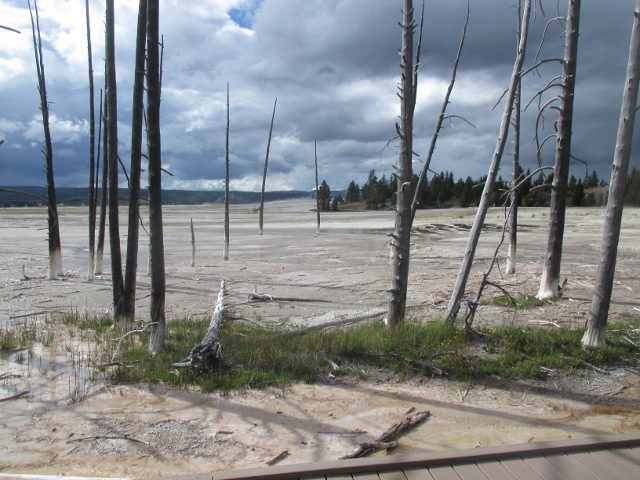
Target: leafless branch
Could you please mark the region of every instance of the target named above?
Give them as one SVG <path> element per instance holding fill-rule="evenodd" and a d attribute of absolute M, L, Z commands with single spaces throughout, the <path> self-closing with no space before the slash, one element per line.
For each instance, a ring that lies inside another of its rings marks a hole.
<path fill-rule="evenodd" d="M 429 169 L 437 141 L 445 116 L 446 109 L 449 103 L 449 99 L 454 86 L 458 67 L 466 35 L 470 12 L 469 5 L 467 7 L 467 14 L 458 50 L 453 65 L 451 79 L 445 95 L 431 141 L 427 155 L 425 157 L 425 162 L 417 183 L 414 194 L 411 207 L 411 218 L 413 219 L 417 210 L 419 194 L 425 183 L 426 179 L 426 174 Z M 464 117 L 458 117 L 465 121 Z"/>

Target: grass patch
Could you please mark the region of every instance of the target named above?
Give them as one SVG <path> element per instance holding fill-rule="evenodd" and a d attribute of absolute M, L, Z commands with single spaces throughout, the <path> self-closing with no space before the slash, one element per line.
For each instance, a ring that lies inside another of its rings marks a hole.
<path fill-rule="evenodd" d="M 145 342 L 123 354 L 123 366 L 117 368 L 113 382 L 156 381 L 177 385 L 195 384 L 206 390 L 240 390 L 248 388 L 283 387 L 293 382 L 310 382 L 323 375 L 352 375 L 365 378 L 372 367 L 389 371 L 406 378 L 446 373 L 452 378 L 470 380 L 498 376 L 504 378 L 541 378 L 551 370 L 568 372 L 591 365 L 605 368 L 628 362 L 637 363 L 640 350 L 627 340 L 632 329 L 640 326 L 640 318 L 632 324 L 611 325 L 607 337 L 607 346 L 597 349 L 583 349 L 581 345 L 582 330 L 567 328 L 547 328 L 507 326 L 483 330 L 480 338 L 467 338 L 462 330 L 447 322 L 439 321 L 426 323 L 408 322 L 401 328 L 389 330 L 379 321 L 355 327 L 324 332 L 316 331 L 301 335 L 294 335 L 235 324 L 228 325 L 221 334 L 226 367 L 219 372 L 198 372 L 188 369 L 173 370 L 167 365 L 183 359 L 204 334 L 206 322 L 181 321 L 170 324 L 165 349 L 155 357 L 148 355 Z"/>
<path fill-rule="evenodd" d="M 188 368 L 174 369 L 170 363 L 184 360 L 192 349 L 203 337 L 208 326 L 207 320 L 178 320 L 168 322 L 164 348 L 155 356 L 148 353 L 149 330 L 122 338 L 123 332 L 111 328 L 112 321 L 105 318 L 86 318 L 73 315 L 61 317 L 60 322 L 78 338 L 99 347 L 93 350 L 93 365 L 108 365 L 114 352 L 118 348 L 118 366 L 109 369 L 108 377 L 112 383 L 159 382 L 174 386 L 198 386 L 205 391 L 217 390 L 224 392 L 269 386 L 283 388 L 294 382 L 310 382 L 328 375 L 348 375 L 364 378 L 381 369 L 404 378 L 447 374 L 449 378 L 470 381 L 496 376 L 503 378 L 540 378 L 551 370 L 569 373 L 576 369 L 594 366 L 605 368 L 626 363 L 636 365 L 640 354 L 638 333 L 640 318 L 629 319 L 625 323 L 610 325 L 607 334 L 607 346 L 597 349 L 583 349 L 581 343 L 582 329 L 504 326 L 480 330 L 480 336 L 468 336 L 453 324 L 442 321 L 427 322 L 409 321 L 398 329 L 388 329 L 379 321 L 331 331 L 315 331 L 297 335 L 229 322 L 221 332 L 225 366 L 219 371 L 196 371 Z M 17 344 L 14 335 L 0 330 L 0 348 L 13 350 Z"/>
<path fill-rule="evenodd" d="M 494 297 L 490 303 L 496 306 L 507 307 L 528 308 L 532 308 L 542 306 L 549 302 L 542 300 L 530 295 L 521 295 L 516 297 L 512 297 L 504 295 Z"/>

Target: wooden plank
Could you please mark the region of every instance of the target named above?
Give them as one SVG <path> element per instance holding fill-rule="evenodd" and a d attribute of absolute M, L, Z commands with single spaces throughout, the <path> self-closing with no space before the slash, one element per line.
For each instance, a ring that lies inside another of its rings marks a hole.
<path fill-rule="evenodd" d="M 564 480 L 569 480 L 569 477 L 564 474 L 557 466 L 546 457 L 533 457 L 529 458 L 525 458 L 525 462 L 535 470 L 541 477 L 545 479 Z"/>
<path fill-rule="evenodd" d="M 394 471 L 378 472 L 379 479 L 382 480 L 406 480 L 406 477 L 404 473 L 400 467 L 399 469 Z"/>
<path fill-rule="evenodd" d="M 611 467 L 604 463 L 590 452 L 576 452 L 571 454 L 574 460 L 581 464 L 585 468 L 598 478 L 609 480 L 620 480 L 624 478 L 616 473 Z"/>
<path fill-rule="evenodd" d="M 379 476 L 378 476 L 377 472 L 366 472 L 362 473 L 354 473 L 352 476 L 354 480 L 379 480 Z"/>
<path fill-rule="evenodd" d="M 542 477 L 530 466 L 522 459 L 520 458 L 518 459 L 509 459 L 500 461 L 501 464 L 515 477 L 519 480 L 547 480 Z"/>
<path fill-rule="evenodd" d="M 640 478 L 640 469 L 634 462 L 630 461 L 627 456 L 620 455 L 617 450 L 605 450 L 603 451 L 589 452 L 594 456 L 611 467 L 621 476 L 627 479 L 636 480 Z"/>
<path fill-rule="evenodd" d="M 459 476 L 450 465 L 442 465 L 440 466 L 429 467 L 429 471 L 435 480 L 461 480 Z"/>
<path fill-rule="evenodd" d="M 485 462 L 478 462 L 477 465 L 480 470 L 489 478 L 493 480 L 517 480 L 515 476 L 511 474 L 507 468 L 498 461 L 487 461 Z"/>
<path fill-rule="evenodd" d="M 427 468 L 423 467 L 412 467 L 410 468 L 403 468 L 403 472 L 408 480 L 433 480 L 433 476 L 430 473 Z"/>
<path fill-rule="evenodd" d="M 547 456 L 547 460 L 554 464 L 558 470 L 562 471 L 564 475 L 573 480 L 600 480 L 600 479 L 578 462 L 572 454 L 556 454 Z"/>
<path fill-rule="evenodd" d="M 487 476 L 483 472 L 475 463 L 469 463 L 471 464 L 456 465 L 452 467 L 461 479 L 466 480 L 487 480 Z"/>

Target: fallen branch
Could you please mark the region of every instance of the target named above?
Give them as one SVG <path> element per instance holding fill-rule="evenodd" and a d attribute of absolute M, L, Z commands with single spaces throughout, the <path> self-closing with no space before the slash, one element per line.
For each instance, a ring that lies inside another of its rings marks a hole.
<path fill-rule="evenodd" d="M 254 291 L 248 295 L 248 300 L 251 302 L 329 302 L 328 300 L 316 299 L 293 297 L 278 297 L 266 294 L 258 293 L 257 291 L 257 287 L 254 286 Z"/>
<path fill-rule="evenodd" d="M 4 380 L 10 378 L 22 378 L 23 376 L 18 374 L 8 373 L 0 375 L 0 380 Z"/>
<path fill-rule="evenodd" d="M 127 440 L 136 443 L 140 443 L 149 446 L 150 443 L 127 435 L 117 436 L 108 436 L 110 435 L 102 436 L 97 436 L 83 437 L 69 440 L 66 442 L 67 444 L 76 443 L 87 441 L 107 439 L 116 439 Z"/>
<path fill-rule="evenodd" d="M 265 463 L 270 466 L 271 466 L 288 457 L 290 453 L 286 450 L 285 450 L 278 455 L 272 459 L 266 462 Z"/>
<path fill-rule="evenodd" d="M 388 311 L 380 311 L 369 314 L 363 315 L 321 324 L 295 330 L 288 332 L 288 334 L 293 335 L 298 335 L 305 334 L 312 331 L 318 330 L 322 330 L 335 327 L 342 326 L 358 322 L 375 318 L 386 314 Z"/>
<path fill-rule="evenodd" d="M 0 402 L 3 402 L 12 400 L 24 397 L 25 396 L 31 392 L 28 390 L 16 394 L 8 397 L 7 397 L 0 399 Z"/>
<path fill-rule="evenodd" d="M 429 411 L 423 411 L 406 418 L 401 422 L 393 425 L 379 437 L 372 442 L 361 443 L 354 451 L 340 458 L 341 459 L 359 458 L 364 456 L 376 449 L 385 448 L 393 448 L 397 446 L 397 442 L 392 441 L 401 434 L 409 430 L 425 420 L 431 415 Z"/>

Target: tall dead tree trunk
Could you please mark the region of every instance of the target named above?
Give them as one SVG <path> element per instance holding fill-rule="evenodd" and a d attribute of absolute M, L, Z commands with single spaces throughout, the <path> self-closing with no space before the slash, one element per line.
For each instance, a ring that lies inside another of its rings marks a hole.
<path fill-rule="evenodd" d="M 423 168 L 418 178 L 418 182 L 416 186 L 411 208 L 412 223 L 418 207 L 420 195 L 426 184 L 426 175 L 429 170 L 431 162 L 442 125 L 446 117 L 446 111 L 455 82 L 457 74 L 457 70 L 464 45 L 469 18 L 469 9 L 468 9 L 465 23 L 458 50 L 453 66 L 451 79 L 445 95 L 432 137 L 427 155 L 425 157 Z M 416 62 L 414 77 L 414 96 L 417 92 L 417 75 L 419 68 L 419 62 Z M 420 50 L 421 41 L 417 43 Z M 416 100 L 415 95 L 414 97 L 414 105 Z M 423 23 L 421 20 L 421 29 Z"/>
<path fill-rule="evenodd" d="M 587 328 L 582 339 L 583 346 L 597 347 L 605 344 L 605 331 L 612 292 L 619 238 L 621 226 L 626 183 L 631 152 L 640 77 L 640 0 L 636 0 L 627 71 L 619 122 L 616 145 L 610 181 L 606 215 L 604 224 L 600 258 Z"/>
<path fill-rule="evenodd" d="M 317 223 L 317 236 L 321 235 L 320 234 L 320 210 L 321 210 L 319 194 L 318 172 L 317 149 L 317 140 L 314 140 L 314 153 L 315 175 L 315 187 L 316 201 Z"/>
<path fill-rule="evenodd" d="M 230 240 L 229 238 L 230 234 L 229 229 L 229 187 L 230 177 L 229 166 L 230 162 L 229 153 L 229 131 L 230 127 L 229 85 L 227 82 L 227 111 L 226 134 L 225 168 L 225 196 L 224 207 L 225 211 L 224 216 L 224 241 L 223 260 L 229 260 L 229 244 Z"/>
<path fill-rule="evenodd" d="M 140 215 L 140 186 L 143 124 L 144 99 L 145 61 L 145 48 L 147 37 L 147 0 L 140 0 L 138 16 L 136 43 L 135 69 L 133 91 L 132 120 L 130 168 L 129 187 L 129 206 L 127 247 L 123 299 L 124 304 L 123 316 L 120 320 L 120 327 L 127 329 L 131 328 L 135 320 L 135 301 L 138 260 L 138 250 Z"/>
<path fill-rule="evenodd" d="M 259 235 L 263 235 L 263 218 L 264 208 L 265 190 L 267 174 L 269 154 L 273 128 L 276 109 L 277 101 L 276 97 L 274 104 L 268 139 L 264 168 L 262 185 L 260 202 L 259 219 Z"/>
<path fill-rule="evenodd" d="M 523 14 L 522 29 L 516 58 L 506 100 L 496 147 L 481 197 L 476 216 L 470 232 L 464 256 L 450 300 L 444 317 L 451 322 L 455 319 L 459 310 L 473 262 L 477 245 L 488 209 L 490 205 L 490 198 L 506 143 L 510 124 L 514 100 L 524 61 L 528 32 L 531 4 L 531 0 L 526 0 Z"/>
<path fill-rule="evenodd" d="M 89 250 L 87 280 L 91 282 L 94 278 L 95 266 L 95 234 L 96 212 L 95 189 L 95 111 L 93 68 L 91 36 L 89 0 L 85 0 L 87 39 L 88 61 L 89 91 L 89 174 L 89 190 L 88 194 L 89 214 Z"/>
<path fill-rule="evenodd" d="M 96 261 L 95 274 L 102 274 L 103 267 L 104 245 L 105 239 L 106 221 L 108 206 L 108 162 L 106 157 L 107 145 L 107 136 L 106 127 L 104 119 L 104 113 L 106 110 L 106 97 L 104 103 L 104 112 L 103 111 L 102 90 L 101 92 L 101 100 L 99 128 L 99 144 L 101 143 L 100 138 L 102 134 L 102 150 L 104 158 L 101 179 L 100 198 L 100 212 L 98 226 L 98 236 L 96 250 Z M 100 149 L 99 147 L 97 163 L 99 172 L 100 158 Z M 96 177 L 96 191 L 97 189 L 97 179 Z M 106 82 L 106 74 L 105 76 L 105 84 Z M 97 192 L 96 194 L 96 202 L 97 200 Z"/>
<path fill-rule="evenodd" d="M 509 217 L 508 222 L 509 243 L 506 266 L 506 273 L 511 275 L 516 274 L 517 247 L 518 206 L 519 200 L 519 195 L 516 188 L 520 174 L 520 167 L 519 163 L 520 151 L 521 108 L 521 87 L 522 79 L 519 77 L 516 87 L 514 102 L 513 124 L 514 132 L 513 140 L 514 144 L 513 159 L 513 170 L 511 187 Z M 522 2 L 519 0 L 517 10 L 517 42 L 519 42 L 522 27 L 521 18 Z"/>
<path fill-rule="evenodd" d="M 562 293 L 559 280 L 560 274 L 568 186 L 572 131 L 573 109 L 578 47 L 580 12 L 581 0 L 568 0 L 568 6 L 565 39 L 565 49 L 562 78 L 562 91 L 560 96 L 559 115 L 557 125 L 555 165 L 551 196 L 548 241 L 540 286 L 537 298 L 542 299 L 559 297 Z"/>
<path fill-rule="evenodd" d="M 122 262 L 119 227 L 118 196 L 118 169 L 117 94 L 116 65 L 115 61 L 114 0 L 106 0 L 105 37 L 106 87 L 106 119 L 105 123 L 106 137 L 106 144 L 105 161 L 108 165 L 109 217 L 109 231 L 114 317 L 117 322 L 123 317 L 123 297 L 124 285 L 122 273 Z"/>
<path fill-rule="evenodd" d="M 28 2 L 31 18 L 33 41 L 39 93 L 44 132 L 44 148 L 48 206 L 48 239 L 49 261 L 49 279 L 54 279 L 63 274 L 61 247 L 59 228 L 59 218 L 57 212 L 57 205 L 54 174 L 52 140 L 50 130 L 48 100 L 41 38 L 37 2 L 34 0 L 35 22 L 30 1 Z"/>
<path fill-rule="evenodd" d="M 159 0 L 148 0 L 147 11 L 147 130 L 149 201 L 150 264 L 151 284 L 150 318 L 152 325 L 149 347 L 151 353 L 157 353 L 164 345 L 165 329 L 165 270 L 162 213 L 162 177 L 160 116 L 161 94 L 160 45 L 159 26 Z"/>
<path fill-rule="evenodd" d="M 414 60 L 413 47 L 415 23 L 412 0 L 405 0 L 402 19 L 401 76 L 399 95 L 401 102 L 400 122 L 396 126 L 399 142 L 399 155 L 396 175 L 397 187 L 397 197 L 394 233 L 391 236 L 393 273 L 390 290 L 390 296 L 388 312 L 385 322 L 389 327 L 396 327 L 404 322 L 408 281 L 410 253 L 410 241 L 412 218 L 412 195 L 411 188 L 413 149 L 413 116 L 415 103 L 414 98 L 416 92 L 414 86 Z"/>

